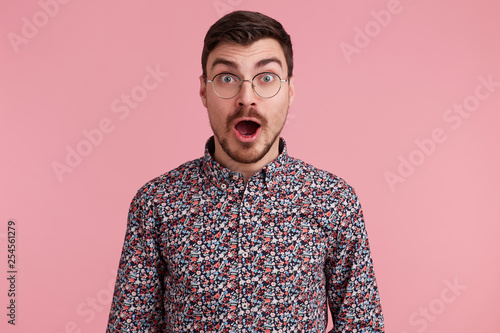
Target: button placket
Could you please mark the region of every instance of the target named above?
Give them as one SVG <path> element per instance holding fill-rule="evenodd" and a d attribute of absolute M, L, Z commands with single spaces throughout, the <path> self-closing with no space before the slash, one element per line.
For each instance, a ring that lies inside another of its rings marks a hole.
<path fill-rule="evenodd" d="M 239 256 L 239 282 L 241 294 L 239 295 L 240 299 L 240 310 L 243 317 L 249 312 L 251 300 L 247 299 L 249 296 L 249 288 L 252 282 L 248 280 L 249 268 L 251 265 L 251 254 L 250 243 L 247 237 L 249 236 L 245 230 L 250 227 L 252 212 L 252 203 L 255 192 L 252 190 L 253 186 L 252 180 L 249 180 L 245 187 L 243 189 L 242 202 L 240 206 L 238 250 Z"/>

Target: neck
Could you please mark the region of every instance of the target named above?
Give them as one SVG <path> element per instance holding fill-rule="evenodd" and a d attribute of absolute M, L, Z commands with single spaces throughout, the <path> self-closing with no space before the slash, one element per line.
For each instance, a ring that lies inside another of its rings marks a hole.
<path fill-rule="evenodd" d="M 269 150 L 266 155 L 259 160 L 253 163 L 243 163 L 233 160 L 222 148 L 218 141 L 214 136 L 214 143 L 215 149 L 212 155 L 215 161 L 234 172 L 243 174 L 245 183 L 245 186 L 251 176 L 264 168 L 268 164 L 277 158 L 279 154 L 279 136 L 275 141 Z"/>

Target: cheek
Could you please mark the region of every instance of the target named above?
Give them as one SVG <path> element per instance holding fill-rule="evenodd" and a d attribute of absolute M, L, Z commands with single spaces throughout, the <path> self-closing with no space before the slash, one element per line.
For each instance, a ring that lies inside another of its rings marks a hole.
<path fill-rule="evenodd" d="M 206 101 L 207 105 L 207 109 L 212 116 L 219 113 L 221 112 L 219 111 L 221 108 L 219 104 L 220 104 L 216 97 L 215 99 L 214 96 L 208 95 Z"/>
<path fill-rule="evenodd" d="M 280 92 L 274 97 L 272 98 L 276 100 L 274 102 L 277 104 L 279 104 L 281 109 L 285 109 L 288 108 L 290 100 L 289 89 L 285 87 L 282 87 Z"/>
<path fill-rule="evenodd" d="M 211 120 L 219 123 L 221 122 L 225 122 L 225 119 L 228 117 L 229 113 L 230 107 L 224 103 L 225 101 L 217 97 L 215 98 L 209 98 L 211 97 L 207 98 L 207 109 L 209 116 Z"/>
<path fill-rule="evenodd" d="M 273 107 L 273 110 L 275 110 L 274 115 L 275 118 L 280 119 L 286 116 L 287 111 L 289 107 L 289 100 L 287 95 L 283 95 L 277 100 Z"/>

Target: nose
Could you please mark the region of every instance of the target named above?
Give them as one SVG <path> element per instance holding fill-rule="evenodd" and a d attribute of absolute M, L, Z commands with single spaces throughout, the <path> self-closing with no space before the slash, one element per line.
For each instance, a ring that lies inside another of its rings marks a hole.
<path fill-rule="evenodd" d="M 238 94 L 237 95 L 237 101 L 240 106 L 251 105 L 255 106 L 256 102 L 256 95 L 253 89 L 253 84 L 251 80 L 242 80 L 241 84 L 241 88 Z M 249 83 L 247 84 L 244 83 Z"/>

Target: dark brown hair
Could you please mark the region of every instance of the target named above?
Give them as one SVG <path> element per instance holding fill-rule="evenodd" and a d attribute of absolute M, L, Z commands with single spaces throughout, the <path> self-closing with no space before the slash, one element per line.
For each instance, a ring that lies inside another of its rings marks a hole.
<path fill-rule="evenodd" d="M 235 43 L 241 45 L 249 45 L 263 38 L 273 38 L 279 42 L 283 50 L 288 69 L 288 77 L 291 77 L 293 72 L 293 51 L 290 37 L 283 27 L 281 23 L 270 17 L 257 12 L 245 11 L 234 11 L 224 16 L 212 25 L 205 36 L 202 54 L 202 64 L 203 76 L 206 77 L 207 73 L 207 60 L 210 52 L 221 42 Z"/>

